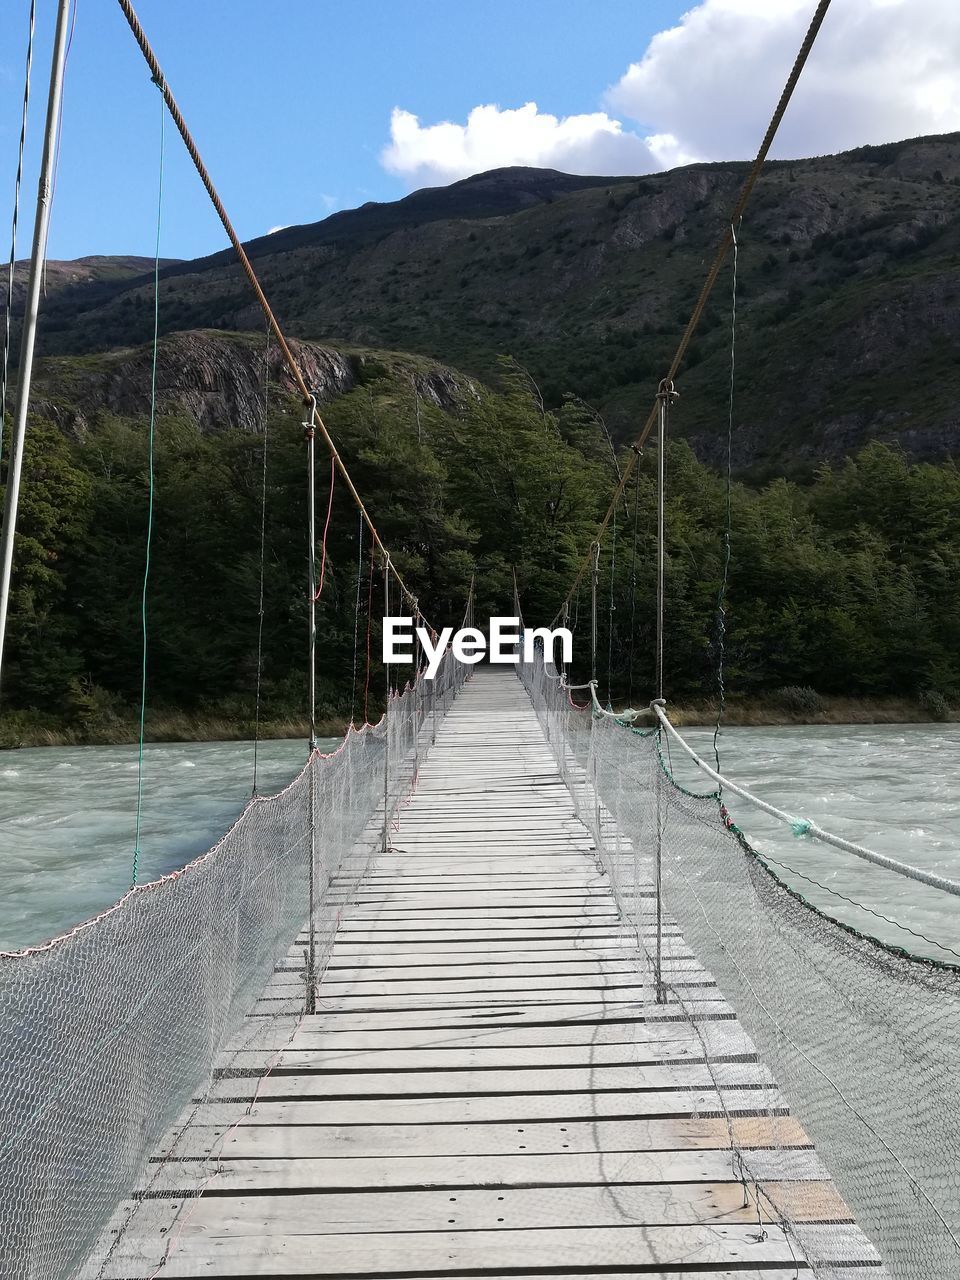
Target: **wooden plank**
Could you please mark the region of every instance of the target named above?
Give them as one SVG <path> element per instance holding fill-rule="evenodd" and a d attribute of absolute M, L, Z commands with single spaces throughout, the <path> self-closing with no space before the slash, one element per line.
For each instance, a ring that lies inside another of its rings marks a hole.
<path fill-rule="evenodd" d="M 346 1125 L 511 1123 L 520 1131 L 526 1124 L 549 1119 L 680 1117 L 720 1112 L 753 1113 L 788 1110 L 784 1099 L 775 1088 L 722 1088 L 719 1095 L 713 1088 L 680 1088 L 671 1090 L 622 1093 L 593 1093 L 519 1094 L 499 1096 L 422 1097 L 286 1101 L 258 1100 L 245 1117 L 244 1126 L 323 1125 Z M 231 1125 L 237 1116 L 237 1104 L 213 1102 L 197 1106 L 195 1122 L 202 1125 Z M 521 1140 L 516 1149 L 526 1148 Z"/>
<path fill-rule="evenodd" d="M 450 1231 L 532 1230 L 553 1226 L 601 1228 L 623 1226 L 656 1226 L 771 1222 L 774 1218 L 766 1202 L 744 1197 L 742 1185 L 730 1176 L 723 1182 L 658 1180 L 653 1183 L 621 1182 L 609 1175 L 603 1182 L 571 1187 L 519 1187 L 507 1184 L 491 1188 L 451 1188 L 396 1191 L 386 1188 L 350 1192 L 330 1191 L 319 1194 L 222 1194 L 200 1199 L 185 1223 L 182 1236 L 217 1237 L 370 1234 Z M 849 1210 L 829 1180 L 794 1186 L 774 1182 L 763 1189 L 774 1203 L 789 1202 L 792 1221 L 849 1221 Z M 165 1198 L 143 1204 L 128 1229 L 128 1238 L 159 1233 L 174 1226 L 178 1210 Z"/>
<path fill-rule="evenodd" d="M 577 1022 L 594 1025 L 616 1018 L 624 1022 L 685 1020 L 685 1014 L 691 1011 L 698 1017 L 731 1017 L 734 1011 L 721 999 L 685 1001 L 684 1007 L 672 1002 L 664 1004 L 610 1000 L 594 1004 L 563 1003 L 544 1006 L 505 1003 L 492 1008 L 473 1007 L 425 1009 L 421 1008 L 358 1012 L 340 1011 L 311 1015 L 310 1026 L 333 1031 L 426 1029 L 431 1031 L 466 1026 L 500 1026 L 520 1024 L 550 1026 Z M 257 1000 L 251 1015 L 269 1017 L 290 1011 L 303 1001 L 298 997 L 291 1000 Z"/>
<path fill-rule="evenodd" d="M 727 1148 L 636 1152 L 569 1152 L 546 1155 L 476 1155 L 472 1154 L 395 1157 L 277 1157 L 266 1159 L 222 1157 L 217 1161 L 216 1195 L 250 1194 L 263 1191 L 408 1189 L 575 1187 L 615 1184 L 655 1185 L 665 1183 L 740 1183 L 740 1175 Z M 828 1176 L 814 1150 L 803 1148 L 794 1150 L 750 1151 L 750 1166 L 757 1176 L 777 1180 L 785 1196 L 791 1180 L 823 1182 Z M 149 1193 L 155 1196 L 188 1192 L 195 1183 L 195 1174 L 189 1161 L 169 1161 L 149 1183 Z"/>
<path fill-rule="evenodd" d="M 620 1267 L 626 1270 L 682 1269 L 692 1264 L 701 1271 L 728 1264 L 766 1268 L 796 1266 L 796 1248 L 773 1223 L 760 1233 L 756 1224 L 712 1223 L 705 1225 L 578 1228 L 559 1224 L 533 1230 L 499 1230 L 362 1233 L 318 1236 L 308 1230 L 294 1235 L 267 1235 L 258 1221 L 242 1234 L 192 1233 L 187 1225 L 164 1264 L 164 1277 L 228 1276 L 387 1276 L 392 1273 L 450 1275 L 460 1271 L 492 1272 L 499 1269 Z M 130 1266 L 142 1264 L 139 1237 L 123 1238 L 103 1273 L 106 1280 L 130 1276 Z M 838 1230 L 833 1262 L 863 1262 L 864 1247 Z"/>
<path fill-rule="evenodd" d="M 275 1070 L 262 1081 L 250 1076 L 222 1077 L 215 1081 L 208 1096 L 212 1099 L 253 1096 L 255 1089 L 261 1101 L 280 1097 L 288 1099 L 313 1099 L 382 1097 L 390 1099 L 457 1096 L 508 1096 L 514 1094 L 542 1094 L 599 1093 L 703 1089 L 715 1087 L 755 1089 L 773 1084 L 769 1069 L 756 1062 L 713 1061 L 709 1064 L 593 1064 L 584 1067 L 522 1068 L 507 1070 L 441 1070 L 292 1073 L 287 1069 Z"/>
<path fill-rule="evenodd" d="M 224 1134 L 221 1116 L 215 1125 L 203 1125 L 199 1116 L 183 1134 L 178 1131 L 158 1150 L 158 1158 L 196 1159 L 217 1152 L 227 1159 L 377 1159 L 499 1156 L 519 1159 L 521 1155 L 611 1154 L 655 1151 L 718 1150 L 730 1153 L 730 1131 L 740 1147 L 780 1154 L 785 1147 L 794 1150 L 810 1148 L 810 1140 L 794 1117 L 760 1114 L 732 1117 L 730 1127 L 721 1115 L 688 1115 L 665 1118 L 553 1120 L 510 1125 L 501 1123 L 435 1123 L 296 1125 L 285 1128 L 243 1123 Z"/>
<path fill-rule="evenodd" d="M 287 1037 L 270 1047 L 234 1054 L 233 1067 L 243 1069 L 249 1061 L 265 1065 L 268 1059 L 275 1060 L 275 1069 L 362 1072 L 390 1069 L 413 1072 L 434 1069 L 462 1070 L 575 1066 L 623 1065 L 687 1060 L 700 1061 L 706 1051 L 712 1059 L 754 1056 L 753 1044 L 736 1022 L 704 1023 L 697 1035 L 683 1024 L 658 1024 L 665 1034 L 645 1041 L 593 1042 L 563 1046 L 552 1043 L 525 1046 L 478 1044 L 432 1048 L 398 1046 L 301 1048 L 301 1039 L 295 1038 L 291 1047 L 285 1047 Z"/>

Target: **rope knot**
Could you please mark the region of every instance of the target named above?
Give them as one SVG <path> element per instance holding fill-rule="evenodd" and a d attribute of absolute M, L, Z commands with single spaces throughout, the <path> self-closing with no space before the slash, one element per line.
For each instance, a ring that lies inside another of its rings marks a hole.
<path fill-rule="evenodd" d="M 796 838 L 801 838 L 810 832 L 812 824 L 809 820 L 803 819 L 798 819 L 791 822 L 790 826 L 793 834 Z"/>

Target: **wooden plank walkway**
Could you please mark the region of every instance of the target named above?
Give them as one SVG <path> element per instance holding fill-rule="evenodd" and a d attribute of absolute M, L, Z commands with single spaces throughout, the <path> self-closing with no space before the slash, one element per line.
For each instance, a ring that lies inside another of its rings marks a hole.
<path fill-rule="evenodd" d="M 885 1274 L 862 1236 L 724 998 L 670 925 L 665 962 L 683 980 L 700 1019 L 696 1027 L 654 1000 L 653 980 L 624 929 L 525 693 L 510 670 L 479 671 L 452 708 L 393 834 L 393 851 L 371 871 L 343 917 L 315 1016 L 303 1017 L 300 947 L 281 964 L 250 1017 L 252 1048 L 236 1051 L 160 1168 L 101 1275 L 150 1277 L 163 1257 L 162 1277 L 493 1277 L 625 1275 L 791 1280 L 807 1270 L 798 1247 L 745 1196 L 735 1174 L 717 1088 L 731 1109 L 737 1139 L 801 1221 L 805 1204 L 831 1203 L 830 1252 L 849 1280 Z M 197 1165 L 227 1126 L 215 1175 L 201 1199 L 190 1199 Z"/>

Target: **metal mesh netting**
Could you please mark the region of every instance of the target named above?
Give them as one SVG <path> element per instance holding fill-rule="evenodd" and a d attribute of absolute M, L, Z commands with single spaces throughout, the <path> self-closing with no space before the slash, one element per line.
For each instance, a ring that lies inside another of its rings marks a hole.
<path fill-rule="evenodd" d="M 754 1131 L 718 1092 L 719 1111 L 726 1119 L 734 1167 L 765 1211 L 780 1223 L 816 1276 L 839 1280 L 856 1260 L 867 1260 L 851 1219 L 870 1237 L 891 1276 L 908 1280 L 960 1278 L 960 1099 L 955 1082 L 960 1055 L 960 968 L 907 954 L 866 936 L 818 911 L 771 871 L 730 820 L 717 794 L 694 795 L 677 785 L 661 752 L 660 733 L 642 731 L 574 704 L 553 671 L 541 662 L 520 671 L 584 823 L 591 831 L 622 915 L 634 927 L 642 960 L 656 973 L 659 949 L 664 998 L 693 1022 L 732 1007 L 777 1081 L 764 1115 L 766 1155 L 752 1147 Z M 769 1145 L 781 1149 L 783 1170 L 806 1137 L 786 1111 L 787 1104 L 809 1135 L 845 1202 L 827 1182 L 799 1182 L 770 1174 Z M 658 930 L 656 885 L 658 843 L 663 927 Z M 713 976 L 718 986 L 712 992 L 698 984 Z"/>
<path fill-rule="evenodd" d="M 130 890 L 111 908 L 46 945 L 0 955 L 0 1091 L 3 1119 L 0 1135 L 0 1274 L 19 1280 L 56 1280 L 97 1273 L 97 1262 L 83 1266 L 117 1204 L 133 1191 L 152 1153 L 191 1099 L 203 1104 L 217 1056 L 236 1033 L 279 958 L 292 946 L 307 916 L 313 843 L 316 965 L 321 971 L 331 948 L 341 908 L 380 847 L 385 791 L 390 815 L 415 780 L 420 754 L 463 679 L 464 670 L 448 653 L 434 681 L 423 681 L 390 698 L 388 713 L 378 724 L 350 731 L 333 755 L 314 753 L 302 772 L 277 796 L 254 798 L 218 844 L 179 871 Z M 311 843 L 311 797 L 316 838 Z"/>

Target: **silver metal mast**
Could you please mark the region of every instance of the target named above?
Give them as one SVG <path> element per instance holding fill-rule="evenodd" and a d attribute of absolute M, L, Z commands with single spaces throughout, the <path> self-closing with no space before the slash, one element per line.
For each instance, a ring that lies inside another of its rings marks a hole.
<path fill-rule="evenodd" d="M 43 150 L 37 200 L 30 268 L 26 297 L 10 455 L 0 545 L 0 674 L 2 669 L 9 606 L 15 535 L 27 418 L 29 405 L 42 275 L 46 254 L 58 125 L 63 84 L 70 0 L 59 0 L 53 48 Z"/>

